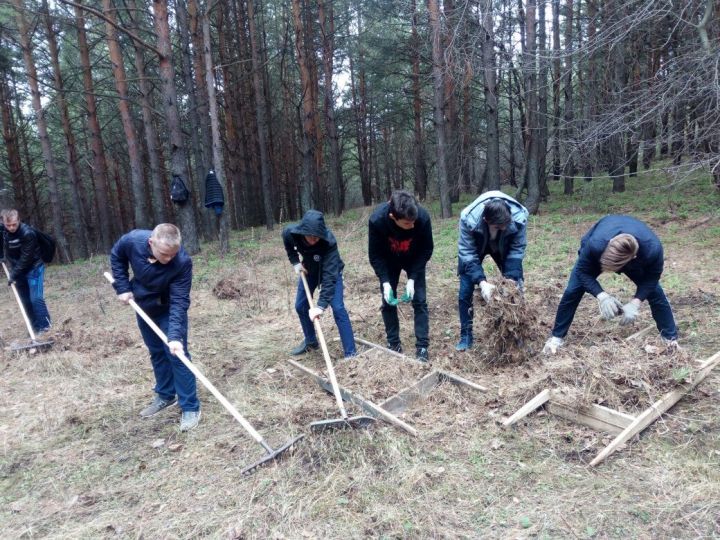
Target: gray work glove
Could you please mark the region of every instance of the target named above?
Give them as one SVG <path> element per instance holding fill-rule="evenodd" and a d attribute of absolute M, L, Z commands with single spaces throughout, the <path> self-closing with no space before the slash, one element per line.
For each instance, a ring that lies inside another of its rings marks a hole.
<path fill-rule="evenodd" d="M 481 295 L 485 302 L 489 303 L 492 297 L 493 293 L 496 288 L 496 286 L 485 281 L 481 281 L 479 285 L 480 285 Z"/>
<path fill-rule="evenodd" d="M 293 265 L 293 268 L 297 276 L 298 275 L 305 270 L 303 268 L 303 267 L 301 263 L 298 263 Z"/>
<path fill-rule="evenodd" d="M 639 311 L 640 303 L 633 300 L 625 304 L 622 308 L 622 318 L 620 324 L 622 326 L 634 323 L 637 318 Z"/>
<path fill-rule="evenodd" d="M 614 297 L 605 292 L 602 292 L 596 296 L 597 298 L 602 319 L 609 320 L 617 316 L 621 313 L 623 306 L 621 302 Z"/>
<path fill-rule="evenodd" d="M 564 344 L 564 339 L 559 337 L 551 336 L 546 342 L 542 350 L 543 354 L 556 354 L 558 349 Z"/>

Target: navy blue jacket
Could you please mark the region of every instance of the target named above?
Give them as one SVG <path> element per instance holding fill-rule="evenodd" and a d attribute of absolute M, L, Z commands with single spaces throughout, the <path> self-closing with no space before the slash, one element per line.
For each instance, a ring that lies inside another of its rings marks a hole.
<path fill-rule="evenodd" d="M 418 206 L 418 216 L 412 229 L 405 230 L 397 226 L 389 216 L 391 205 L 387 202 L 378 206 L 370 217 L 369 222 L 368 251 L 370 263 L 381 282 L 389 282 L 390 268 L 400 268 L 405 270 L 409 279 L 415 279 L 424 272 L 426 266 L 432 255 L 434 248 L 430 216 L 424 208 Z"/>
<path fill-rule="evenodd" d="M 586 291 L 595 296 L 604 291 L 596 279 L 601 273 L 600 257 L 612 238 L 620 234 L 629 234 L 637 239 L 639 246 L 637 256 L 617 272 L 626 274 L 636 282 L 637 286 L 635 297 L 642 301 L 646 300 L 649 294 L 654 290 L 658 283 L 663 270 L 664 259 L 662 244 L 656 235 L 646 224 L 635 218 L 623 215 L 609 215 L 598 221 L 582 238 L 575 270 Z"/>
<path fill-rule="evenodd" d="M 13 280 L 26 276 L 29 271 L 43 263 L 41 256 L 36 234 L 33 228 L 25 223 L 20 223 L 15 232 L 11 233 L 3 227 L 2 233 L 3 237 L 3 252 L 4 256 L 11 264 L 10 275 Z"/>
<path fill-rule="evenodd" d="M 121 237 L 113 247 L 110 256 L 111 269 L 115 282 L 113 286 L 118 294 L 132 292 L 136 302 L 151 318 L 169 310 L 168 341 L 181 341 L 187 337 L 188 321 L 187 314 L 190 304 L 190 292 L 192 281 L 192 260 L 182 247 L 174 258 L 167 264 L 149 262 L 153 256 L 148 241 L 153 231 L 149 230 L 134 230 Z M 128 267 L 132 269 L 133 278 L 129 279 Z"/>
<path fill-rule="evenodd" d="M 318 282 L 321 286 L 321 290 L 317 305 L 326 310 L 334 295 L 337 280 L 344 267 L 344 263 L 340 256 L 335 237 L 325 224 L 323 214 L 316 210 L 308 210 L 299 223 L 287 226 L 282 233 L 283 242 L 290 262 L 294 265 L 300 262 L 299 253 L 303 258 L 303 266 L 310 275 L 318 276 Z M 303 239 L 307 235 L 321 238 L 315 245 L 311 246 Z"/>

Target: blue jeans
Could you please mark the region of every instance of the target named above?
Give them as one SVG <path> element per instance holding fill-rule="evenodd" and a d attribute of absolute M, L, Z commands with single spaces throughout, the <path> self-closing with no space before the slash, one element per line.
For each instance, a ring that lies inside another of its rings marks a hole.
<path fill-rule="evenodd" d="M 429 314 L 426 299 L 426 279 L 424 270 L 415 280 L 415 293 L 412 302 L 414 313 L 414 328 L 416 340 L 416 348 L 429 348 Z M 381 281 L 380 288 L 383 297 L 381 311 L 384 323 L 388 345 L 393 349 L 401 344 L 399 332 L 400 328 L 397 311 L 397 307 L 386 303 L 383 294 Z M 402 268 L 390 268 L 389 282 L 397 298 L 397 288 Z"/>
<path fill-rule="evenodd" d="M 330 302 L 335 322 L 338 329 L 345 357 L 350 357 L 356 354 L 356 349 L 353 332 L 348 313 L 345 307 L 343 298 L 344 292 L 342 273 L 337 278 L 334 294 Z M 306 344 L 317 344 L 318 341 L 314 326 L 308 315 L 309 304 L 301 278 L 298 283 L 295 307 L 301 324 Z M 319 278 L 318 274 L 306 276 L 311 293 L 317 288 Z"/>
<path fill-rule="evenodd" d="M 20 297 L 28 317 L 36 334 L 50 328 L 51 320 L 44 298 L 44 281 L 45 265 L 41 264 L 28 272 L 25 276 L 21 277 L 16 280 L 16 288 Z"/>
<path fill-rule="evenodd" d="M 574 267 L 565 291 L 558 306 L 555 322 L 552 332 L 552 336 L 561 338 L 565 337 L 574 318 L 575 313 L 580 302 L 586 291 L 578 278 L 576 267 Z M 678 333 L 670 304 L 659 283 L 647 298 L 650 307 L 652 316 L 662 337 L 669 340 L 677 339 Z M 625 274 L 636 284 L 642 277 L 642 272 L 637 272 L 630 274 Z"/>
<path fill-rule="evenodd" d="M 155 391 L 162 400 L 171 400 L 177 395 L 179 405 L 182 411 L 197 411 L 201 408 L 197 395 L 195 376 L 183 363 L 179 358 L 171 354 L 165 344 L 145 322 L 141 317 L 137 316 L 138 325 L 145 344 L 148 347 L 156 382 Z M 162 331 L 167 334 L 169 317 L 169 311 L 150 317 Z M 187 336 L 183 336 L 183 343 L 185 355 L 190 359 L 187 349 Z"/>
<path fill-rule="evenodd" d="M 460 334 L 461 340 L 468 338 L 472 342 L 473 332 L 473 297 L 475 288 L 475 284 L 469 275 L 463 273 L 459 275 L 460 283 L 458 297 L 458 304 L 460 324 Z"/>

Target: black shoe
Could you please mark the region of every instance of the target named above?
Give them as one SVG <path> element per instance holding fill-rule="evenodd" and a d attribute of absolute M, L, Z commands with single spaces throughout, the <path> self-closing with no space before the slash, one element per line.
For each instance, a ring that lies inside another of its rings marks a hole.
<path fill-rule="evenodd" d="M 319 347 L 318 343 L 307 343 L 304 339 L 303 342 L 299 345 L 290 351 L 290 355 L 297 356 L 302 355 L 312 350 L 317 350 Z"/>
<path fill-rule="evenodd" d="M 401 343 L 397 342 L 399 343 L 393 344 L 388 343 L 388 344 L 387 348 L 393 351 L 398 353 L 402 353 L 403 351 Z"/>
<path fill-rule="evenodd" d="M 427 348 L 421 347 L 420 347 L 416 349 L 416 359 L 419 361 L 424 362 L 428 362 L 429 360 L 428 352 Z"/>

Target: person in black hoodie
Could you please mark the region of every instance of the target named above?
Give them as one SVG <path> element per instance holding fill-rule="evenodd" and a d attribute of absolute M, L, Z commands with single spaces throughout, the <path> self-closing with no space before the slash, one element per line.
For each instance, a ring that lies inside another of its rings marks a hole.
<path fill-rule="evenodd" d="M 291 355 L 300 355 L 318 348 L 318 342 L 313 320 L 322 316 L 327 307 L 331 307 L 341 340 L 345 358 L 356 356 L 356 348 L 351 324 L 343 299 L 343 285 L 342 274 L 344 263 L 340 256 L 335 237 L 325 224 L 323 214 L 316 210 L 308 210 L 299 223 L 287 226 L 283 231 L 282 238 L 289 260 L 298 276 L 302 271 L 306 274 L 309 287 L 312 295 L 319 284 L 321 291 L 316 306 L 311 310 L 303 284 L 299 279 L 295 305 L 304 336 L 303 342 L 291 351 Z"/>
<path fill-rule="evenodd" d="M 10 265 L 8 285 L 15 284 L 17 290 L 29 319 L 37 335 L 50 329 L 51 319 L 44 298 L 44 280 L 45 266 L 42 259 L 36 233 L 29 225 L 21 222 L 18 211 L 14 209 L 2 211 L 3 225 L 2 240 L 4 257 Z"/>
<path fill-rule="evenodd" d="M 381 309 L 389 348 L 398 352 L 403 352 L 399 332 L 396 292 L 401 272 L 405 270 L 408 279 L 402 300 L 412 301 L 414 312 L 414 326 L 416 342 L 416 358 L 421 361 L 428 361 L 429 329 L 429 319 L 426 298 L 426 283 L 425 268 L 433 253 L 433 241 L 430 215 L 424 208 L 420 207 L 412 194 L 403 190 L 393 192 L 389 201 L 378 206 L 370 217 L 369 224 L 368 251 L 370 263 L 381 283 L 382 299 Z"/>

